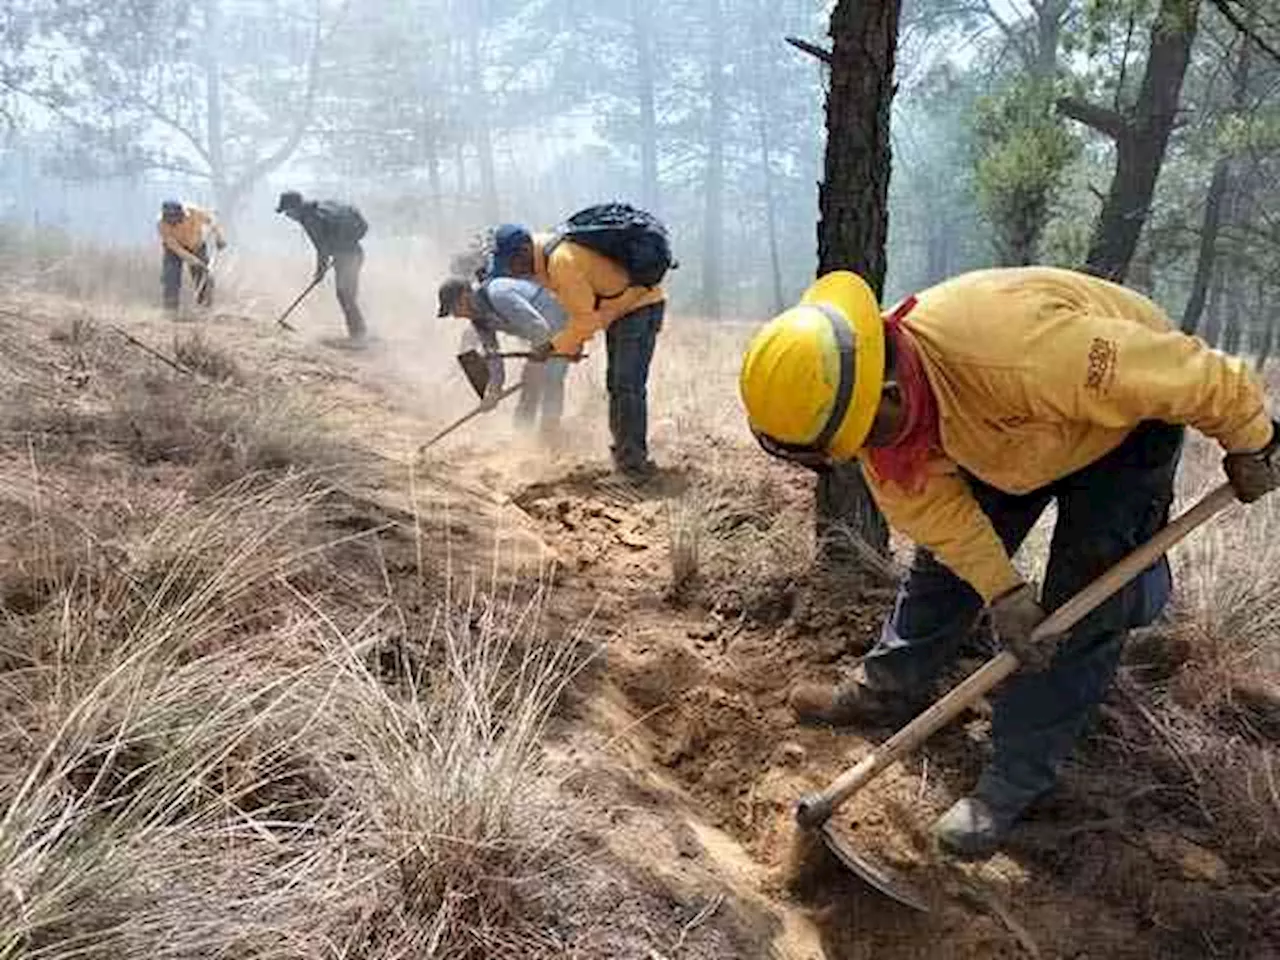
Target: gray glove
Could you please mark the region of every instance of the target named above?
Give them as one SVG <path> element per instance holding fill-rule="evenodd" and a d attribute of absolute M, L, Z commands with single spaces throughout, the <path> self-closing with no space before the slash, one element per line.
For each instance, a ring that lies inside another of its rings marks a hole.
<path fill-rule="evenodd" d="M 1036 591 L 1031 584 L 1023 583 L 995 599 L 990 606 L 990 613 L 995 632 L 1002 645 L 1016 656 L 1025 669 L 1035 672 L 1045 669 L 1050 663 L 1062 638 L 1058 636 L 1032 641 L 1032 632 L 1047 616 L 1036 598 Z"/>
<path fill-rule="evenodd" d="M 1252 503 L 1280 486 L 1280 422 L 1273 422 L 1273 432 L 1271 441 L 1259 451 L 1229 454 L 1225 457 L 1223 465 L 1229 481 L 1239 500 L 1245 503 Z"/>

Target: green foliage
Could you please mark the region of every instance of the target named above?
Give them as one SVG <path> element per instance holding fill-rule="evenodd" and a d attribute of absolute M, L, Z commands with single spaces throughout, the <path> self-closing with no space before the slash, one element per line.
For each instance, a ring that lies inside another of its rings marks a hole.
<path fill-rule="evenodd" d="M 1053 110 L 1053 86 L 1022 81 L 977 102 L 973 118 L 977 194 L 980 207 L 992 231 L 992 242 L 1001 264 L 1016 265 L 1033 262 L 1064 173 L 1080 153 L 1080 143 Z"/>

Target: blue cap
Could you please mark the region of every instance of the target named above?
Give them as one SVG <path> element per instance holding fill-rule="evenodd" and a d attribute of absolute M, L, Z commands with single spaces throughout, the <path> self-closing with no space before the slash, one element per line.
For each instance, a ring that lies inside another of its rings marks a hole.
<path fill-rule="evenodd" d="M 507 223 L 495 227 L 493 234 L 493 248 L 491 274 L 495 276 L 505 276 L 509 275 L 511 257 L 533 241 L 531 235 L 523 225 Z"/>

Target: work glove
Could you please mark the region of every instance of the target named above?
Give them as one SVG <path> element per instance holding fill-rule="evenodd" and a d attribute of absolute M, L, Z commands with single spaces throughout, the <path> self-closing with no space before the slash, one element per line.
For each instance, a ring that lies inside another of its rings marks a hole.
<path fill-rule="evenodd" d="M 1245 503 L 1252 503 L 1280 486 L 1280 422 L 1273 422 L 1273 434 L 1269 444 L 1259 451 L 1227 454 L 1223 464 L 1230 483 L 1238 499 Z"/>
<path fill-rule="evenodd" d="M 1035 640 L 1031 639 L 1033 631 L 1047 617 L 1036 598 L 1035 588 L 1031 584 L 1023 583 L 995 599 L 990 606 L 990 613 L 994 630 L 998 639 L 1004 647 L 1015 655 L 1023 667 L 1032 672 L 1041 671 L 1049 665 L 1062 638 L 1058 636 Z"/>
<path fill-rule="evenodd" d="M 501 398 L 502 390 L 491 383 L 487 385 L 479 404 L 480 411 L 485 412 L 493 410 L 497 405 Z"/>
<path fill-rule="evenodd" d="M 331 258 L 326 257 L 318 262 L 316 270 L 313 278 L 313 282 L 318 282 L 324 277 L 328 270 L 331 263 Z"/>
<path fill-rule="evenodd" d="M 528 359 L 533 362 L 545 362 L 550 358 L 553 352 L 553 344 L 549 341 L 532 346 Z"/>
<path fill-rule="evenodd" d="M 218 237 L 215 242 L 216 248 L 220 251 L 225 249 L 228 244 L 224 238 Z"/>

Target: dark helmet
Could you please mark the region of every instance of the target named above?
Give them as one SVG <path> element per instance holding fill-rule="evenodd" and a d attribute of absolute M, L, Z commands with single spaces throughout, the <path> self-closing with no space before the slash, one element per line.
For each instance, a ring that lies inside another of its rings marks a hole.
<path fill-rule="evenodd" d="M 162 201 L 161 210 L 163 219 L 170 222 L 174 222 L 181 221 L 184 216 L 184 208 L 182 202 L 172 199 Z"/>
<path fill-rule="evenodd" d="M 276 213 L 287 212 L 301 206 L 303 202 L 302 195 L 296 191 L 286 191 L 279 194 L 278 204 L 276 209 Z"/>
<path fill-rule="evenodd" d="M 470 283 L 466 280 L 459 277 L 450 277 L 441 284 L 438 290 L 438 317 L 450 316 L 454 314 L 464 293 L 470 291 Z"/>

